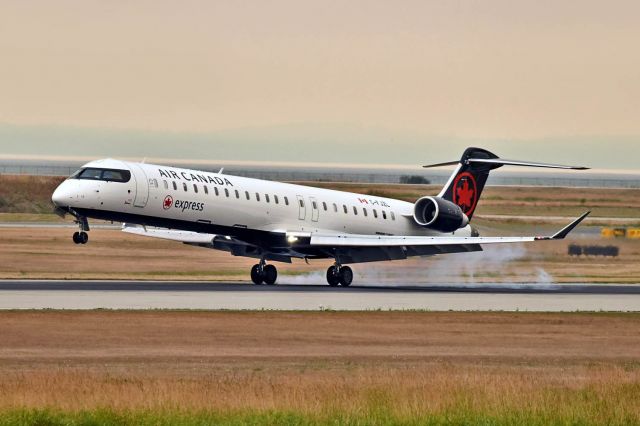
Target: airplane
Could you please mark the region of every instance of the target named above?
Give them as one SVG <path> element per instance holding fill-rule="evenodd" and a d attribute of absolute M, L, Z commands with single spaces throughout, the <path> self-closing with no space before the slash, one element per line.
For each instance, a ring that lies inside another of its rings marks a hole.
<path fill-rule="evenodd" d="M 413 203 L 387 198 L 228 175 L 156 165 L 107 159 L 90 162 L 60 184 L 51 197 L 59 215 L 73 215 L 80 230 L 72 235 L 75 244 L 88 243 L 89 218 L 123 223 L 122 230 L 131 234 L 175 241 L 194 246 L 226 251 L 233 255 L 258 259 L 249 273 L 255 285 L 276 283 L 278 274 L 275 266 L 267 261 L 291 263 L 293 259 L 333 259 L 334 263 L 326 272 L 328 285 L 349 287 L 353 280 L 353 270 L 347 265 L 412 257 L 482 251 L 483 244 L 516 243 L 563 239 L 588 216 L 588 211 L 552 236 L 482 237 L 470 224 L 490 172 L 503 166 L 523 166 L 584 171 L 588 168 L 501 159 L 483 148 L 467 148 L 459 161 L 433 164 L 424 167 L 457 166 L 438 196 L 423 196 Z"/>

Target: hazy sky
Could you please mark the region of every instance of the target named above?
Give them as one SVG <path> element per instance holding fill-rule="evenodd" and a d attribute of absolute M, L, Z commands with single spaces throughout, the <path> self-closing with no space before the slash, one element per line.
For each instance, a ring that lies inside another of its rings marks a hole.
<path fill-rule="evenodd" d="M 582 141 L 625 146 L 626 168 L 635 142 L 640 153 L 640 1 L 544 1 L 485 0 L 481 1 L 271 0 L 263 1 L 2 0 L 0 4 L 0 123 L 5 124 L 0 152 L 33 151 L 47 142 L 46 131 L 39 144 L 20 139 L 34 126 L 56 126 L 61 128 L 132 129 L 157 132 L 187 145 L 191 136 L 255 134 L 235 140 L 243 152 L 269 148 L 269 143 L 295 136 L 320 130 L 332 152 L 347 144 L 378 147 L 377 129 L 384 134 L 383 139 L 409 148 L 436 141 L 511 141 L 513 157 L 519 144 L 540 143 L 541 153 L 579 148 Z M 360 149 L 360 161 L 383 162 L 388 156 L 376 149 Z M 216 138 L 212 138 L 210 156 L 235 155 L 215 148 Z M 291 155 L 282 142 L 268 156 Z M 358 150 L 349 151 L 347 162 L 358 162 Z M 300 140 L 299 144 L 324 142 L 315 135 L 308 135 L 314 142 Z M 598 160 L 599 153 L 582 152 L 589 159 Z M 456 144 L 440 148 L 448 155 Z M 126 150 L 113 152 L 113 156 L 127 155 Z M 103 131 L 107 142 L 113 133 Z"/>

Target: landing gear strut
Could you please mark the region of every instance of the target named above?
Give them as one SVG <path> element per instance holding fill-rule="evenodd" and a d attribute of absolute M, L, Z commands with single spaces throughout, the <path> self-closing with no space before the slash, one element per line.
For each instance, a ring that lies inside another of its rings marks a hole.
<path fill-rule="evenodd" d="M 353 278 L 353 272 L 351 268 L 347 266 L 342 266 L 336 263 L 336 265 L 329 267 L 327 271 L 327 280 L 328 284 L 332 287 L 337 287 L 340 283 L 343 287 L 347 287 L 352 284 Z"/>
<path fill-rule="evenodd" d="M 89 224 L 87 218 L 77 214 L 73 214 L 76 218 L 76 222 L 81 230 L 73 234 L 73 242 L 76 244 L 86 244 L 90 240 L 86 231 L 90 230 Z"/>
<path fill-rule="evenodd" d="M 275 285 L 277 278 L 277 269 L 274 265 L 266 264 L 266 260 L 262 259 L 259 264 L 254 265 L 251 269 L 251 277 L 253 284 L 260 285 L 264 283 L 268 285 Z"/>

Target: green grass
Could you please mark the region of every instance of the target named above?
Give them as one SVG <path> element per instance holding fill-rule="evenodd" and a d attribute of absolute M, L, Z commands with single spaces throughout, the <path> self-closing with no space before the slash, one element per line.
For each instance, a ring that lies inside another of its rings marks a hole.
<path fill-rule="evenodd" d="M 263 411 L 251 410 L 235 412 L 222 412 L 204 411 L 192 412 L 177 410 L 153 411 L 116 411 L 105 409 L 75 412 L 68 412 L 53 410 L 15 410 L 0 412 L 0 426 L 103 426 L 116 425 L 147 426 L 256 425 L 434 425 L 493 425 L 497 426 L 526 425 L 631 425 L 638 424 L 638 417 L 629 413 L 616 412 L 615 407 L 604 407 L 613 410 L 600 413 L 595 418 L 576 408 L 557 413 L 549 410 L 535 408 L 521 411 L 511 410 L 495 413 L 479 412 L 465 406 L 464 401 L 457 401 L 458 407 L 432 413 L 417 413 L 409 416 L 394 414 L 393 410 L 384 404 L 370 407 L 368 411 L 351 413 L 336 412 L 323 415 L 306 414 L 290 411 Z M 581 396 L 586 400 L 593 395 L 585 394 Z M 372 406 L 377 401 L 371 400 Z"/>
<path fill-rule="evenodd" d="M 50 223 L 59 222 L 63 224 L 64 220 L 58 216 L 52 213 L 0 213 L 0 222 L 5 223 L 13 223 L 17 222 L 24 223 L 36 223 L 34 222 Z"/>

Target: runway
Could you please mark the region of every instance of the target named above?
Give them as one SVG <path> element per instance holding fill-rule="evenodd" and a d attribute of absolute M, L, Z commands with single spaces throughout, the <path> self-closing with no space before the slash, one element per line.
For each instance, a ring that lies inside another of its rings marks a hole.
<path fill-rule="evenodd" d="M 332 288 L 325 285 L 292 285 L 260 286 L 238 283 L 130 281 L 0 281 L 0 309 L 61 309 L 76 310 L 99 309 L 181 309 L 206 310 L 384 310 L 475 311 L 516 311 L 549 312 L 599 311 L 618 312 L 640 312 L 640 285 L 574 284 L 567 285 L 529 284 L 490 284 L 468 285 L 461 284 L 417 285 L 355 285 L 349 288 Z"/>

